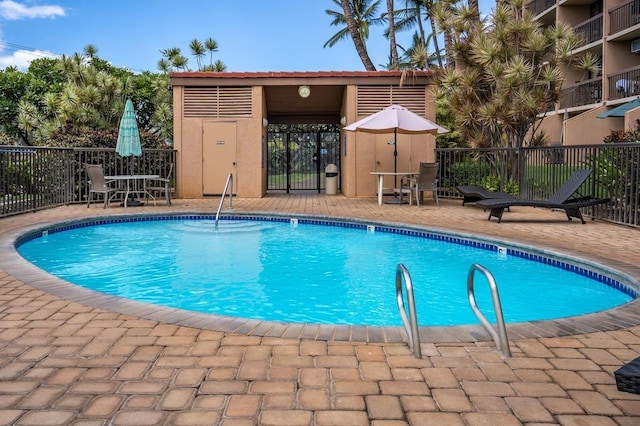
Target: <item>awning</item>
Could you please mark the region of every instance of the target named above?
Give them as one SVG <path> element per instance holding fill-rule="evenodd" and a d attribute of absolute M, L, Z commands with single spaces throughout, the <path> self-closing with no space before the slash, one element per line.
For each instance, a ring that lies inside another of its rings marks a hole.
<path fill-rule="evenodd" d="M 624 117 L 625 113 L 640 106 L 640 98 L 634 100 L 620 105 L 616 107 L 597 116 L 597 118 L 618 117 Z"/>

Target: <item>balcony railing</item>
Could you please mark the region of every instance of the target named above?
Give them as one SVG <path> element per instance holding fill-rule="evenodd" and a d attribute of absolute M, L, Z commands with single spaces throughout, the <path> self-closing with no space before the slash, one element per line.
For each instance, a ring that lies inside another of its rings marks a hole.
<path fill-rule="evenodd" d="M 612 100 L 625 98 L 631 96 L 640 95 L 640 67 L 634 67 L 619 73 L 608 75 L 609 99 Z"/>
<path fill-rule="evenodd" d="M 602 78 L 597 78 L 595 79 L 587 80 L 574 86 L 563 89 L 561 94 L 560 107 L 562 109 L 577 107 L 602 102 Z"/>
<path fill-rule="evenodd" d="M 591 18 L 583 23 L 579 25 L 574 28 L 574 32 L 581 37 L 581 44 L 577 47 L 581 47 L 597 41 L 602 40 L 603 36 L 603 15 L 599 14 Z"/>
<path fill-rule="evenodd" d="M 634 0 L 615 8 L 613 8 L 609 11 L 610 25 L 610 30 L 609 35 L 611 35 L 624 30 L 640 23 L 640 0 Z"/>
<path fill-rule="evenodd" d="M 556 5 L 556 0 L 535 0 L 525 5 L 525 8 L 534 16 L 535 16 Z"/>

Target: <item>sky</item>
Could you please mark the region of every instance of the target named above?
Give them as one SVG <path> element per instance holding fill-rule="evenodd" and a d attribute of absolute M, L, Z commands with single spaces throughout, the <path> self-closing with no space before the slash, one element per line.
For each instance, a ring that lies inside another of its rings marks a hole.
<path fill-rule="evenodd" d="M 13 65 L 24 71 L 32 59 L 81 53 L 86 45 L 91 44 L 98 48 L 97 56 L 117 67 L 127 68 L 135 72 L 149 71 L 156 72 L 162 49 L 178 47 L 189 60 L 188 67 L 193 70 L 197 69 L 196 61 L 190 54 L 189 43 L 194 39 L 203 40 L 212 37 L 220 47 L 213 57 L 225 63 L 228 71 L 354 71 L 365 70 L 350 38 L 340 41 L 333 47 L 322 48 L 325 42 L 340 29 L 331 25 L 332 18 L 324 11 L 341 9 L 331 0 L 0 0 L 0 69 Z M 382 35 L 384 27 L 372 28 L 367 47 L 374 66 L 381 70 L 388 61 L 388 42 Z M 397 35 L 398 44 L 408 46 L 411 36 L 411 32 L 402 32 Z M 495 0 L 480 0 L 481 12 L 488 13 L 495 4 Z M 380 0 L 379 12 L 386 10 L 386 1 Z M 395 0 L 396 8 L 403 4 L 403 0 Z"/>

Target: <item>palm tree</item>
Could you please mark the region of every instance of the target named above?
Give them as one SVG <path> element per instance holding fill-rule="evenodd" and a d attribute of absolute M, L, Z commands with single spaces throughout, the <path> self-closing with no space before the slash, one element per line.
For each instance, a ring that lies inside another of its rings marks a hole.
<path fill-rule="evenodd" d="M 357 52 L 366 70 L 371 71 L 375 71 L 376 69 L 371 60 L 366 49 L 366 41 L 369 36 L 369 27 L 373 25 L 379 25 L 384 23 L 384 18 L 378 15 L 377 10 L 381 0 L 338 0 L 331 0 L 337 5 L 341 7 L 342 12 L 331 10 L 324 10 L 328 15 L 333 17 L 332 26 L 344 26 L 326 42 L 323 47 L 332 47 L 338 42 L 350 36 L 354 43 Z"/>
<path fill-rule="evenodd" d="M 203 43 L 196 39 L 192 40 L 189 45 L 191 53 L 195 58 L 197 63 L 198 71 L 214 71 L 221 72 L 226 71 L 226 65 L 220 60 L 213 60 L 213 52 L 218 51 L 218 43 L 209 36 Z M 163 57 L 158 61 L 157 68 L 162 72 L 167 73 L 173 70 L 191 71 L 188 67 L 188 59 L 182 55 L 180 48 L 175 47 L 166 49 L 160 51 Z M 206 65 L 203 61 L 207 52 L 209 53 L 209 63 Z"/>
<path fill-rule="evenodd" d="M 388 36 L 390 44 L 391 69 L 399 69 L 399 63 L 398 50 L 396 42 L 395 33 L 394 4 L 394 0 L 386 0 L 387 7 L 388 31 Z"/>
<path fill-rule="evenodd" d="M 407 49 L 403 51 L 403 55 L 400 61 L 401 68 L 419 69 L 422 70 L 438 67 L 442 62 L 442 52 L 437 52 L 429 53 L 428 48 L 432 41 L 433 35 L 429 34 L 426 39 L 426 45 L 422 40 L 417 30 L 412 37 L 412 45 Z"/>
<path fill-rule="evenodd" d="M 163 57 L 158 63 L 158 68 L 160 69 L 167 68 L 168 64 L 168 70 L 176 69 L 180 69 L 184 71 L 188 71 L 187 62 L 188 64 L 188 59 L 181 54 L 181 49 L 176 47 L 165 49 L 160 51 Z"/>
<path fill-rule="evenodd" d="M 422 50 L 426 53 L 428 46 L 428 38 L 425 34 L 423 23 L 423 13 L 429 20 L 431 28 L 431 40 L 433 41 L 436 52 L 440 52 L 438 40 L 438 34 L 433 16 L 437 0 L 405 0 L 405 8 L 396 12 L 400 18 L 396 23 L 396 30 L 399 31 L 417 26 L 420 43 L 423 47 Z M 443 66 L 441 55 L 437 53 L 436 58 L 440 67 Z M 414 37 L 414 42 L 413 49 L 419 49 Z"/>
<path fill-rule="evenodd" d="M 205 49 L 209 52 L 209 63 L 213 65 L 213 53 L 218 51 L 218 43 L 212 38 L 210 37 L 205 40 L 204 45 Z"/>
<path fill-rule="evenodd" d="M 196 59 L 197 65 L 198 65 L 198 69 L 202 69 L 202 59 L 205 55 L 205 48 L 203 44 L 198 40 L 197 39 L 193 39 L 189 45 L 191 51 L 192 57 L 193 55 Z"/>

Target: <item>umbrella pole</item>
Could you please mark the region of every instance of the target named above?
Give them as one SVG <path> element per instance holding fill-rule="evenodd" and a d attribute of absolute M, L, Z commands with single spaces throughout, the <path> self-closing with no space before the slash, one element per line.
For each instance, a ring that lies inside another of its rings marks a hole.
<path fill-rule="evenodd" d="M 397 181 L 397 128 L 394 128 L 394 189 L 398 188 Z M 398 198 L 397 192 L 396 194 L 394 190 L 393 198 L 392 200 L 388 200 L 387 203 L 394 204 L 403 204 L 402 197 Z"/>
<path fill-rule="evenodd" d="M 394 128 L 394 187 L 397 187 L 397 128 Z"/>
<path fill-rule="evenodd" d="M 393 195 L 393 199 L 386 201 L 387 204 L 402 204 L 402 197 L 398 198 L 398 194 L 396 194 L 395 190 L 398 186 L 398 129 L 394 127 L 393 132 L 393 189 L 394 187 Z"/>
<path fill-rule="evenodd" d="M 137 206 L 141 206 L 143 205 L 138 199 L 136 195 L 138 189 L 137 187 L 138 183 L 134 181 L 134 186 L 133 191 L 129 193 L 128 198 L 124 201 L 127 207 Z M 129 173 L 132 177 L 134 174 L 134 157 L 132 154 L 130 157 L 130 168 Z M 129 182 L 126 183 L 129 185 Z"/>

